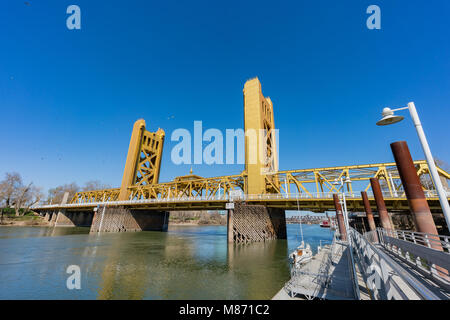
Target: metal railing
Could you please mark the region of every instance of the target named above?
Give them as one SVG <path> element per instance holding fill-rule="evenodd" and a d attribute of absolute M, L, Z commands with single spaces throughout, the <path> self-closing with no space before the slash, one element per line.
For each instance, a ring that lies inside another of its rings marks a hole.
<path fill-rule="evenodd" d="M 450 267 L 450 237 L 442 235 L 435 235 L 427 233 L 401 230 L 389 230 L 378 228 L 377 231 L 379 242 L 384 248 L 418 271 L 426 277 L 438 281 L 439 285 L 444 287 L 450 291 L 450 279 L 449 275 Z"/>
<path fill-rule="evenodd" d="M 389 300 L 393 299 L 400 300 L 438 300 L 440 298 L 420 281 L 409 273 L 401 266 L 380 249 L 368 240 L 374 234 L 370 234 L 363 236 L 351 227 L 350 234 L 356 254 L 356 259 L 360 266 L 360 270 L 372 298 L 378 300 Z"/>
<path fill-rule="evenodd" d="M 401 239 L 405 241 L 412 242 L 415 244 L 425 246 L 431 248 L 437 247 L 441 247 L 444 252 L 450 253 L 450 236 L 442 235 L 435 235 L 427 233 L 410 231 L 406 230 L 389 230 L 378 228 L 377 233 L 396 238 Z"/>
<path fill-rule="evenodd" d="M 326 256 L 321 261 L 318 270 L 311 270 L 311 264 L 307 263 L 298 268 L 293 267 L 291 270 L 291 278 L 287 283 L 285 288 L 293 298 L 296 294 L 300 294 L 304 296 L 309 300 L 316 298 L 323 298 L 325 290 L 330 280 L 330 268 L 332 264 L 332 253 L 334 252 L 335 244 L 335 238 L 334 236 L 328 252 L 325 252 Z M 321 248 L 317 254 L 325 248 Z M 305 281 L 306 278 L 310 281 Z"/>
<path fill-rule="evenodd" d="M 286 200 L 319 199 L 332 199 L 334 192 L 328 192 L 308 193 L 288 193 L 266 194 L 243 194 L 230 196 L 229 194 L 225 193 L 217 195 L 207 195 L 170 197 L 162 198 L 140 199 L 133 199 L 122 201 L 92 201 L 88 199 L 83 200 L 76 203 L 67 204 L 37 205 L 32 208 L 48 209 L 52 208 L 69 207 L 77 207 L 89 205 L 91 206 L 104 205 L 104 204 L 111 205 L 141 204 L 181 202 L 193 202 L 216 201 L 247 201 L 270 200 Z M 384 191 L 383 195 L 386 199 L 390 198 L 401 199 L 406 199 L 403 193 L 395 196 L 392 196 L 389 191 Z M 347 199 L 356 199 L 361 198 L 361 194 L 356 192 L 346 192 L 345 195 Z M 427 191 L 426 193 L 427 197 L 437 197 L 436 191 Z M 368 193 L 369 197 L 373 198 L 373 194 Z M 450 193 L 447 194 L 450 198 Z"/>

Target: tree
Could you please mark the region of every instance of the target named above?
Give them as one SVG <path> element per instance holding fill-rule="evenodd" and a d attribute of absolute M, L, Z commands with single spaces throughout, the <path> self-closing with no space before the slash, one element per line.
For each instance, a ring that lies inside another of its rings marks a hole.
<path fill-rule="evenodd" d="M 80 190 L 79 186 L 74 182 L 71 183 L 62 185 L 48 190 L 48 198 L 47 202 L 50 203 L 54 204 L 61 203 L 63 199 L 65 192 L 69 192 L 69 201 L 75 194 L 77 192 Z"/>
<path fill-rule="evenodd" d="M 57 204 L 62 202 L 65 192 L 69 192 L 69 196 L 68 200 L 70 201 L 78 191 L 90 191 L 110 188 L 110 186 L 104 184 L 97 180 L 93 180 L 85 183 L 81 189 L 75 182 L 68 184 L 61 185 L 51 189 L 49 189 L 48 194 L 47 203 Z"/>
<path fill-rule="evenodd" d="M 15 172 L 5 173 L 5 179 L 0 182 L 0 202 L 4 202 L 6 207 L 11 207 L 13 200 L 16 196 L 19 189 L 23 187 L 22 179 L 19 173 Z"/>
<path fill-rule="evenodd" d="M 29 211 L 30 207 L 39 202 L 43 196 L 42 191 L 40 187 L 34 186 L 32 182 L 25 186 L 19 173 L 13 172 L 11 173 L 6 173 L 4 180 L 0 181 L 0 202 L 7 207 L 13 207 L 15 211 L 16 216 L 19 216 L 21 213 L 24 214 Z"/>
<path fill-rule="evenodd" d="M 84 186 L 81 190 L 84 191 L 91 191 L 96 190 L 107 189 L 111 188 L 110 186 L 102 183 L 98 180 L 93 180 L 86 182 Z"/>
<path fill-rule="evenodd" d="M 40 187 L 36 187 L 31 183 L 26 186 L 22 186 L 17 192 L 17 196 L 14 200 L 14 207 L 16 216 L 20 216 L 20 209 L 22 209 L 22 215 L 23 215 L 30 210 L 30 207 L 39 202 L 43 196 L 43 194 Z"/>
<path fill-rule="evenodd" d="M 427 190 L 433 190 L 434 186 L 433 182 L 429 173 L 426 174 L 422 175 L 421 174 L 420 180 L 423 187 Z M 448 172 L 450 171 L 450 166 L 444 161 L 436 158 L 435 161 L 435 165 L 440 168 Z M 440 178 L 444 189 L 449 190 L 448 181 L 445 177 L 440 175 Z"/>

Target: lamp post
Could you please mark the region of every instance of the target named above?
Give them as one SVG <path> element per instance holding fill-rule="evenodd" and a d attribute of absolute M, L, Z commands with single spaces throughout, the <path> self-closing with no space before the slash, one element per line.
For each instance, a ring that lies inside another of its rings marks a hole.
<path fill-rule="evenodd" d="M 341 204 L 343 208 L 344 222 L 347 236 L 348 246 L 349 251 L 351 260 L 351 266 L 353 278 L 353 282 L 354 290 L 358 300 L 360 299 L 360 295 L 358 287 L 353 252 L 352 240 L 352 236 L 350 233 L 350 229 L 348 219 L 348 213 L 346 203 L 346 199 L 344 185 L 352 182 L 347 175 L 344 180 L 342 176 L 341 178 L 335 180 L 333 184 L 340 186 L 340 189 L 342 189 L 342 199 Z"/>
<path fill-rule="evenodd" d="M 345 193 L 344 186 L 345 183 L 351 183 L 351 181 L 349 177 L 346 177 L 345 180 L 341 177 L 338 179 L 340 180 L 336 179 L 333 184 L 336 185 L 340 186 L 342 189 L 342 200 L 341 202 L 343 209 L 345 228 L 346 229 L 347 237 L 349 237 L 349 231 L 348 214 L 347 210 Z"/>
<path fill-rule="evenodd" d="M 416 109 L 414 102 L 409 102 L 407 107 L 398 108 L 393 110 L 389 108 L 384 108 L 382 112 L 382 119 L 377 122 L 376 125 L 382 126 L 397 123 L 405 118 L 402 116 L 395 115 L 393 112 L 408 109 L 409 111 L 415 127 L 429 168 L 430 174 L 436 189 L 443 212 L 449 231 L 450 231 L 450 207 L 448 201 L 446 192 L 444 189 L 441 181 L 429 146 Z"/>

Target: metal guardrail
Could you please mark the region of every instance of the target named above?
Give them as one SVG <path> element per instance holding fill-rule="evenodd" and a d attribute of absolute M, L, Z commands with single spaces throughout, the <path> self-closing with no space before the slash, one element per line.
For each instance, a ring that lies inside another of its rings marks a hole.
<path fill-rule="evenodd" d="M 326 253 L 326 257 L 321 262 L 318 270 L 311 270 L 311 264 L 307 263 L 299 268 L 292 268 L 291 273 L 291 278 L 286 284 L 285 288 L 289 293 L 292 298 L 297 294 L 300 294 L 304 296 L 309 300 L 316 298 L 323 298 L 324 291 L 330 280 L 330 273 L 329 271 L 332 264 L 332 253 L 334 252 L 335 244 L 335 237 L 333 237 L 330 247 Z M 311 281 L 305 283 L 304 279 L 305 277 Z M 317 254 L 322 250 L 326 250 L 321 247 L 321 248 Z"/>
<path fill-rule="evenodd" d="M 75 207 L 105 205 L 119 205 L 140 204 L 183 202 L 225 201 L 247 201 L 270 200 L 285 200 L 318 199 L 332 199 L 334 192 L 305 193 L 294 193 L 264 194 L 243 194 L 230 196 L 230 195 L 226 193 L 215 196 L 202 196 L 188 197 L 184 196 L 180 197 L 156 198 L 150 199 L 139 199 L 120 201 L 105 201 L 95 202 L 86 201 L 68 204 L 56 204 L 39 206 L 35 206 L 32 208 L 49 209 L 54 208 Z M 406 199 L 404 195 L 400 194 L 392 196 L 389 191 L 383 192 L 383 196 L 387 199 L 389 198 L 400 199 Z M 345 192 L 346 199 L 361 198 L 361 194 L 353 192 Z M 437 197 L 436 191 L 426 191 L 427 197 Z M 373 194 L 368 193 L 368 196 L 373 198 Z M 450 193 L 447 194 L 450 198 Z"/>
<path fill-rule="evenodd" d="M 387 250 L 424 275 L 424 276 L 437 281 L 439 285 L 450 291 L 450 237 L 442 235 L 435 235 L 427 233 L 399 230 L 389 230 L 378 228 L 377 234 L 380 244 Z"/>
<path fill-rule="evenodd" d="M 374 235 L 370 234 L 363 236 L 351 227 L 350 235 L 363 278 L 367 285 L 369 291 L 372 298 L 378 300 L 389 300 L 393 299 L 400 300 L 439 300 L 440 298 L 416 278 L 412 276 L 403 268 L 379 248 L 368 240 Z"/>

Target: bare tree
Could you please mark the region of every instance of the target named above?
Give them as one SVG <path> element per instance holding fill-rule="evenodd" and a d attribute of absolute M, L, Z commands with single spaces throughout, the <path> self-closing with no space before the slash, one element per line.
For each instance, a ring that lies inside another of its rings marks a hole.
<path fill-rule="evenodd" d="M 428 173 L 421 176 L 420 179 L 421 182 L 423 187 L 428 190 L 433 190 L 434 188 L 434 184 L 429 173 L 428 175 Z M 448 172 L 450 171 L 450 166 L 444 161 L 439 159 L 435 159 L 435 162 L 436 166 Z M 446 177 L 440 175 L 441 182 L 445 190 L 450 190 Z"/>
<path fill-rule="evenodd" d="M 435 164 L 439 167 L 448 172 L 449 170 L 450 172 L 450 165 L 446 162 L 443 160 L 439 159 L 435 159 Z"/>
<path fill-rule="evenodd" d="M 14 200 L 14 207 L 16 216 L 23 215 L 29 211 L 31 206 L 39 202 L 43 195 L 40 187 L 36 187 L 31 183 L 19 189 L 17 196 Z M 20 213 L 20 209 L 22 209 L 22 213 Z"/>
<path fill-rule="evenodd" d="M 12 204 L 14 199 L 17 195 L 18 190 L 23 187 L 22 179 L 19 173 L 15 172 L 5 173 L 5 179 L 0 182 L 0 202 L 4 202 L 6 207 L 10 207 Z"/>
<path fill-rule="evenodd" d="M 96 190 L 107 189 L 111 188 L 110 186 L 102 183 L 98 180 L 93 180 L 85 183 L 81 190 L 84 191 L 91 191 Z"/>
<path fill-rule="evenodd" d="M 65 192 L 69 192 L 69 200 L 80 190 L 79 186 L 74 182 L 72 182 L 72 183 L 59 186 L 55 188 L 49 189 L 48 194 L 48 198 L 47 202 L 50 203 L 56 204 L 57 203 L 61 203 L 62 200 Z"/>

